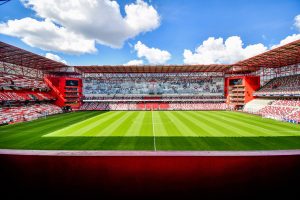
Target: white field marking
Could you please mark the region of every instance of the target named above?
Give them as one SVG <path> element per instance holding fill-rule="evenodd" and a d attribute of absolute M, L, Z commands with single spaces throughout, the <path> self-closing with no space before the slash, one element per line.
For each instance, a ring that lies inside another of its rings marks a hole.
<path fill-rule="evenodd" d="M 152 117 L 152 122 L 153 136 L 154 150 L 155 152 L 156 150 L 156 142 L 155 131 L 154 120 L 153 115 L 153 111 L 151 111 Z"/>

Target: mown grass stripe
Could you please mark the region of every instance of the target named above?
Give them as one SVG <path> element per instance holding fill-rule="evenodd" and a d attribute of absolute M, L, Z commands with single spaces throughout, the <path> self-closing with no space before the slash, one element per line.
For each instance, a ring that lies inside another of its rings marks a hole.
<path fill-rule="evenodd" d="M 51 116 L 46 119 L 40 119 L 30 122 L 0 127 L 0 148 L 17 149 L 44 149 L 113 150 L 153 150 L 153 141 L 151 112 L 147 111 L 137 112 L 132 112 L 127 116 L 123 116 L 130 112 L 100 112 L 80 112 Z M 156 146 L 158 150 L 258 150 L 289 149 L 300 149 L 300 137 L 297 137 L 300 130 L 300 126 L 268 119 L 263 119 L 258 116 L 241 113 L 222 111 L 174 111 L 169 112 L 157 111 L 153 111 L 153 115 L 156 132 Z M 78 136 L 67 135 L 62 137 L 41 137 L 64 128 L 74 133 L 75 131 L 69 128 L 76 124 L 80 127 L 74 130 L 78 132 Z M 97 135 L 98 131 L 102 131 L 111 125 L 108 135 L 103 134 Z M 84 137 L 87 128 L 95 125 L 94 130 Z M 252 138 L 246 135 L 245 130 L 250 131 L 255 133 Z M 231 126 L 236 126 L 236 128 L 243 128 L 243 131 L 231 128 Z M 232 134 L 232 130 L 244 135 L 239 136 L 235 133 Z M 194 133 L 198 136 L 192 136 L 188 129 Z M 180 126 L 182 122 L 186 126 Z M 282 131 L 277 134 L 276 131 Z M 95 116 L 95 120 L 91 119 Z M 100 123 L 96 126 L 96 122 Z M 90 121 L 85 121 L 90 118 Z M 257 129 L 261 131 L 254 131 Z"/>
<path fill-rule="evenodd" d="M 79 135 L 77 136 L 83 136 L 92 137 L 96 136 L 96 132 L 97 133 L 101 130 L 105 129 L 108 126 L 115 122 L 120 117 L 124 116 L 126 114 L 123 112 L 111 112 L 111 115 L 108 115 L 106 116 L 102 119 L 97 122 L 96 121 L 94 125 L 95 126 L 89 127 L 83 132 Z"/>
<path fill-rule="evenodd" d="M 283 122 L 271 119 L 265 118 L 263 118 L 259 116 L 251 114 L 244 113 L 238 112 L 230 112 L 230 114 L 238 116 L 242 118 L 245 118 L 250 120 L 254 120 L 259 123 L 262 124 L 275 126 L 280 128 L 284 128 L 288 130 L 292 129 L 299 130 L 300 130 L 300 129 L 299 125 L 294 124 L 285 122 Z M 227 110 L 226 112 L 228 112 Z"/>
<path fill-rule="evenodd" d="M 133 136 L 140 136 L 143 131 L 142 132 L 143 121 L 145 117 L 146 113 L 144 112 L 135 112 L 134 118 L 130 119 L 132 120 L 128 122 L 130 125 L 131 126 L 124 130 L 125 131 L 123 135 L 124 137 Z"/>
<path fill-rule="evenodd" d="M 30 129 L 30 131 L 29 132 L 25 132 L 12 130 L 6 134 L 0 136 L 0 143 L 3 142 L 15 139 L 22 141 L 26 140 L 32 137 L 39 137 L 43 136 L 43 135 L 60 129 L 67 125 L 73 124 L 83 120 L 87 118 L 85 117 L 91 117 L 95 115 L 90 114 L 92 115 L 86 115 L 84 118 L 81 116 L 74 115 L 64 119 L 63 124 L 61 118 L 58 117 L 56 121 L 52 123 L 46 123 L 42 126 L 37 126 L 37 128 L 35 129 Z"/>
<path fill-rule="evenodd" d="M 138 112 L 130 112 L 130 115 L 118 126 L 116 126 L 116 129 L 112 132 L 111 136 L 122 136 L 122 137 L 128 132 L 130 128 L 137 128 L 134 124 L 133 126 L 133 122 L 139 114 Z"/>
<path fill-rule="evenodd" d="M 99 129 L 97 126 L 94 130 L 96 132 L 90 132 L 91 135 L 96 136 L 102 136 L 100 137 L 107 136 L 113 136 L 115 131 L 116 130 L 120 127 L 118 126 L 122 126 L 123 124 L 128 118 L 129 117 L 135 113 L 133 112 L 125 112 L 121 111 L 122 115 L 117 118 L 114 118 L 114 121 L 107 126 L 103 129 Z"/>
<path fill-rule="evenodd" d="M 252 130 L 253 132 L 257 134 L 257 136 L 284 136 L 285 134 L 284 132 L 280 132 L 281 130 L 283 131 L 287 129 L 279 129 L 273 126 L 273 128 L 270 128 L 270 126 L 264 125 L 258 125 L 258 123 L 256 121 L 246 120 L 241 119 L 241 117 L 236 117 L 228 113 L 219 113 L 219 115 L 223 116 L 228 119 L 235 121 L 235 123 L 243 124 L 241 125 L 246 129 Z M 293 134 L 292 132 L 291 134 Z"/>
<path fill-rule="evenodd" d="M 147 136 L 152 138 L 153 137 L 152 128 L 152 119 L 151 112 L 149 111 L 143 111 L 145 112 L 145 116 L 142 122 L 142 124 L 143 124 L 141 129 L 140 136 Z"/>
<path fill-rule="evenodd" d="M 198 112 L 195 114 L 200 115 L 202 115 L 208 118 L 208 120 L 212 123 L 216 124 L 223 129 L 224 129 L 226 136 L 232 137 L 234 136 L 238 137 L 243 136 L 255 136 L 255 134 L 247 130 L 243 129 L 243 127 L 238 124 L 233 122 L 234 121 L 226 121 L 226 119 L 222 118 L 219 116 L 212 113 L 207 112 L 203 112 L 203 113 Z M 224 123 L 224 121 L 226 122 L 228 123 Z"/>
<path fill-rule="evenodd" d="M 185 121 L 189 127 L 191 127 L 195 130 L 196 130 L 197 135 L 200 136 L 204 137 L 207 136 L 211 136 L 213 135 L 209 132 L 214 129 L 212 128 L 206 124 L 202 122 L 199 118 L 194 118 L 194 117 L 190 115 L 188 111 L 184 112 L 178 112 L 178 115 L 182 115 L 181 116 Z"/>
<path fill-rule="evenodd" d="M 231 124 L 241 131 L 242 135 L 246 137 L 249 136 L 266 136 L 270 135 L 266 132 L 270 130 L 269 129 L 261 128 L 248 122 L 244 122 L 223 114 L 224 113 L 219 113 L 217 119 L 222 120 L 225 124 L 226 122 L 230 124 Z"/>
<path fill-rule="evenodd" d="M 44 137 L 59 136 L 63 137 L 68 136 L 77 136 L 82 134 L 83 133 L 88 131 L 88 130 L 98 126 L 100 124 L 104 121 L 105 121 L 113 117 L 119 113 L 112 113 L 108 112 L 103 114 L 102 114 L 80 122 L 64 128 L 57 131 L 53 132 L 50 134 L 44 136 Z"/>
<path fill-rule="evenodd" d="M 163 112 L 162 115 L 164 119 L 167 119 L 167 121 L 171 122 L 171 125 L 169 126 L 166 125 L 165 127 L 167 131 L 167 134 L 170 136 L 182 136 L 181 132 L 182 130 L 183 129 L 179 127 L 175 120 L 173 115 L 170 114 L 170 112 Z"/>
<path fill-rule="evenodd" d="M 201 120 L 201 122 L 205 123 L 208 128 L 208 129 L 213 137 L 224 137 L 228 136 L 227 133 L 230 132 L 230 129 L 227 128 L 220 125 L 218 121 L 218 123 L 213 122 L 210 118 L 210 116 L 205 116 L 204 113 L 206 111 L 201 112 L 197 112 L 191 111 L 188 113 L 194 118 L 197 120 Z"/>
<path fill-rule="evenodd" d="M 61 118 L 55 123 L 48 123 L 42 127 L 38 127 L 41 129 L 38 130 L 26 133 L 18 132 L 14 134 L 13 133 L 11 137 L 5 139 L 1 138 L 0 141 L 0 145 L 10 141 L 15 141 L 14 144 L 16 146 L 29 146 L 37 141 L 39 141 L 42 135 L 48 132 L 59 129 L 59 128 L 63 128 L 64 125 L 69 124 L 73 124 L 82 120 L 86 119 L 86 117 L 90 116 L 90 117 L 94 116 L 95 112 L 94 114 L 85 115 L 85 119 L 80 116 L 76 115 L 72 115 L 67 118 L 65 118 L 64 123 L 61 123 Z M 57 141 L 58 140 L 54 140 L 50 142 L 48 143 L 56 143 Z"/>
<path fill-rule="evenodd" d="M 172 112 L 168 112 L 167 115 L 169 115 L 172 120 L 173 121 L 175 126 L 177 126 L 177 128 L 181 131 L 179 132 L 181 136 L 191 136 L 193 137 L 198 136 L 190 127 L 186 125 L 186 124 L 182 119 L 181 117 L 176 114 L 177 112 L 176 111 Z"/>
<path fill-rule="evenodd" d="M 167 132 L 166 126 L 173 126 L 173 124 L 170 120 L 169 122 L 167 117 L 166 119 L 161 113 L 163 112 L 158 111 L 154 111 L 155 115 L 154 114 L 155 121 L 154 125 L 156 130 L 156 135 L 159 137 L 169 136 L 169 134 Z"/>

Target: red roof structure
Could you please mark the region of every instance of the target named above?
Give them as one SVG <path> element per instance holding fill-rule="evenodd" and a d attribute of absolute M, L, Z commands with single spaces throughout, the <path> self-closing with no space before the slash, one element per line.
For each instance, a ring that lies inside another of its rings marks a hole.
<path fill-rule="evenodd" d="M 170 73 L 193 72 L 214 72 L 237 73 L 246 73 L 255 71 L 259 69 L 260 67 L 271 68 L 281 67 L 300 63 L 300 40 L 298 40 L 282 46 L 263 53 L 239 62 L 234 64 L 222 65 L 217 64 L 203 65 L 200 64 L 196 65 L 157 65 L 153 66 L 149 65 L 135 66 L 75 66 L 75 68 L 82 72 L 87 73 Z"/>
<path fill-rule="evenodd" d="M 282 46 L 233 64 L 213 64 L 205 65 L 201 64 L 191 65 L 152 65 L 130 66 L 119 65 L 115 66 L 104 65 L 102 66 L 74 66 L 76 72 L 85 73 L 172 73 L 195 72 L 214 72 L 237 73 L 246 73 L 255 71 L 262 67 L 265 68 L 274 68 L 292 65 L 300 63 L 300 40 L 298 40 Z M 60 71 L 68 66 L 64 64 L 27 51 L 2 42 L 0 42 L 0 61 L 25 67 L 37 69 L 44 71 Z"/>
<path fill-rule="evenodd" d="M 223 65 L 213 64 L 211 65 L 152 65 L 130 66 L 122 66 L 124 65 L 116 66 L 75 66 L 75 68 L 82 72 L 87 73 L 173 73 L 194 72 L 223 72 L 227 70 L 232 66 L 228 65 Z"/>
<path fill-rule="evenodd" d="M 24 67 L 36 69 L 44 71 L 48 71 L 55 70 L 59 68 L 62 68 L 69 67 L 63 63 L 52 60 L 36 54 L 30 52 L 14 46 L 5 43 L 0 41 L 0 61 L 21 66 Z"/>
<path fill-rule="evenodd" d="M 260 67 L 273 68 L 287 66 L 296 64 L 300 63 L 300 40 L 299 40 L 292 42 L 283 46 L 279 47 L 263 53 L 247 59 L 236 63 L 234 66 L 249 67 Z"/>

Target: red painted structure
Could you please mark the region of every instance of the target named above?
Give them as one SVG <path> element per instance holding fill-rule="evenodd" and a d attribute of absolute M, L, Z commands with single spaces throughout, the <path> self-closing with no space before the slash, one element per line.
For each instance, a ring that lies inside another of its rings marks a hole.
<path fill-rule="evenodd" d="M 55 104 L 61 107 L 65 106 L 69 106 L 73 108 L 73 109 L 77 109 L 79 108 L 81 104 L 82 90 L 82 79 L 78 78 L 66 77 L 52 76 L 48 76 L 44 78 L 45 81 L 52 90 L 52 94 L 56 96 L 57 98 Z M 78 84 L 75 86 L 68 86 L 67 83 L 69 81 L 76 81 Z"/>
<path fill-rule="evenodd" d="M 19 196 L 23 198 L 28 195 L 33 195 L 49 197 L 87 198 L 91 196 L 102 198 L 107 197 L 137 199 L 181 199 L 226 198 L 235 198 L 244 199 L 248 197 L 282 197 L 286 198 L 297 195 L 300 177 L 300 155 L 280 156 L 149 156 L 58 156 L 0 155 L 0 178 L 2 183 L 1 190 L 2 195 L 8 194 L 11 198 Z"/>
<path fill-rule="evenodd" d="M 230 81 L 232 80 L 241 79 L 241 85 L 244 90 L 243 94 L 244 96 L 244 103 L 246 103 L 254 99 L 253 92 L 258 90 L 260 87 L 260 77 L 258 76 L 231 76 L 233 77 L 229 77 L 225 78 L 225 89 L 224 91 L 226 99 L 227 97 L 227 102 L 229 102 L 229 91 Z"/>

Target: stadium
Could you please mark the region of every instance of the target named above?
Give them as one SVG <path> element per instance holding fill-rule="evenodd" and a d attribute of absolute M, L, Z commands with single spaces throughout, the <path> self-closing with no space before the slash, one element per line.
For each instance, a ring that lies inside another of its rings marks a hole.
<path fill-rule="evenodd" d="M 66 197 L 89 194 L 118 197 L 146 195 L 153 198 L 159 195 L 169 197 L 221 197 L 225 195 L 237 196 L 261 194 L 268 196 L 278 189 L 285 197 L 287 191 L 291 194 L 298 184 L 293 182 L 299 182 L 300 150 L 300 39 L 235 63 L 221 64 L 118 65 L 70 65 L 58 62 L 16 46 L 0 41 L 0 163 L 1 179 L 7 183 L 5 188 L 11 192 L 13 187 L 24 193 L 38 190 L 54 196 L 58 193 L 65 193 Z M 231 187 L 237 188 L 233 193 Z"/>
<path fill-rule="evenodd" d="M 117 154 L 128 156 L 128 150 L 142 151 L 154 152 L 170 151 L 167 156 L 174 151 L 188 151 L 187 156 L 192 155 L 198 151 L 267 150 L 293 150 L 291 154 L 297 153 L 300 146 L 299 134 L 300 110 L 300 74 L 300 40 L 234 64 L 227 65 L 143 66 L 72 66 L 73 72 L 69 71 L 70 67 L 2 42 L 0 43 L 1 55 L 1 122 L 0 149 L 37 150 L 107 150 L 113 155 L 112 150 L 119 150 Z M 261 151 L 251 151 L 250 153 L 259 155 Z M 285 154 L 290 152 L 279 151 L 278 154 Z M 275 151 L 265 153 L 272 155 Z M 174 155 L 185 155 L 178 152 Z"/>
<path fill-rule="evenodd" d="M 299 88 L 300 72 L 299 58 L 300 40 L 234 64 L 224 65 L 118 66 L 72 66 L 73 71 L 65 65 L 1 42 L 1 125 L 12 124 L 1 127 L 1 149 L 94 150 L 150 150 L 154 151 L 167 150 L 266 150 L 299 149 L 300 143 L 297 138 L 299 134 L 300 112 Z"/>

